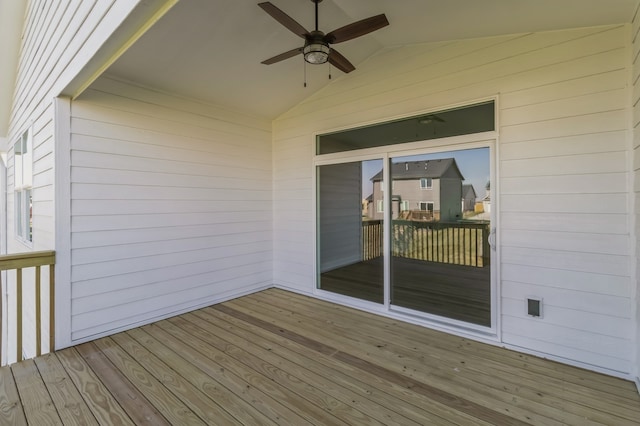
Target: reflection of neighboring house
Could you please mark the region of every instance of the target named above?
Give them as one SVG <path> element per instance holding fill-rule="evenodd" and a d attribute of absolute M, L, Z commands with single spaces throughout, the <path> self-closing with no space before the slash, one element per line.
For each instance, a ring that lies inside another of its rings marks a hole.
<path fill-rule="evenodd" d="M 392 182 L 392 218 L 397 219 L 454 221 L 461 218 L 462 181 L 464 179 L 454 159 L 447 158 L 443 159 L 394 163 L 391 168 Z M 373 186 L 372 219 L 382 219 L 384 214 L 384 189 L 382 183 L 382 170 L 372 177 Z"/>
<path fill-rule="evenodd" d="M 472 184 L 466 184 L 462 186 L 462 211 L 465 212 L 470 211 L 474 211 L 477 195 L 474 188 Z"/>
<path fill-rule="evenodd" d="M 370 218 L 374 216 L 372 215 L 373 211 L 373 208 L 372 210 L 373 202 L 373 194 L 370 194 L 368 197 L 363 199 L 362 202 L 362 214 L 363 218 L 368 217 Z"/>
<path fill-rule="evenodd" d="M 490 213 L 490 204 L 491 206 L 490 197 L 490 182 L 488 182 L 485 187 L 486 191 L 486 194 L 482 201 L 483 207 L 484 212 L 489 213 Z"/>

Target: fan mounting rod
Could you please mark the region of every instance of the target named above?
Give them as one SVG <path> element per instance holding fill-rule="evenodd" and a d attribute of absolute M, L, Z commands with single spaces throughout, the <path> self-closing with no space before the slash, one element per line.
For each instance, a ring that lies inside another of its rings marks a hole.
<path fill-rule="evenodd" d="M 311 0 L 314 4 L 315 2 L 315 31 L 318 32 L 318 26 L 319 28 L 318 19 L 318 4 L 323 0 Z"/>

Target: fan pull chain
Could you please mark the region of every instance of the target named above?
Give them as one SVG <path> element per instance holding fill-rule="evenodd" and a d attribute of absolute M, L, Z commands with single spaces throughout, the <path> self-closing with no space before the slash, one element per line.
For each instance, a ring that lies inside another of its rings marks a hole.
<path fill-rule="evenodd" d="M 303 60 L 304 66 L 303 65 L 304 73 L 304 86 L 306 89 L 307 85 L 307 77 L 306 66 L 306 62 L 303 56 Z"/>
<path fill-rule="evenodd" d="M 331 64 L 329 63 L 328 62 L 329 66 L 329 73 L 328 77 L 330 81 L 332 79 L 331 68 Z"/>

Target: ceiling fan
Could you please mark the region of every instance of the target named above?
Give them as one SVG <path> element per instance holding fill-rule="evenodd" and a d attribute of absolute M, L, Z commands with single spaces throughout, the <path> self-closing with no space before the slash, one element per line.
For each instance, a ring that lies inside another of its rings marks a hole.
<path fill-rule="evenodd" d="M 349 73 L 355 69 L 351 62 L 330 46 L 334 44 L 344 42 L 368 34 L 390 24 L 384 14 L 373 16 L 347 25 L 325 34 L 318 29 L 318 4 L 323 0 L 311 0 L 315 5 L 315 30 L 309 32 L 300 24 L 270 2 L 258 3 L 260 7 L 277 21 L 292 32 L 305 40 L 304 46 L 290 50 L 261 62 L 268 65 L 287 59 L 302 53 L 306 62 L 313 64 L 320 64 L 328 62 L 345 73 Z"/>

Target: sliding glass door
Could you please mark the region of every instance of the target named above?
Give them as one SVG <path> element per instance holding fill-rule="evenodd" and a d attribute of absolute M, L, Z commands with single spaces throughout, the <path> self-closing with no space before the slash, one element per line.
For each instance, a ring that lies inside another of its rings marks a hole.
<path fill-rule="evenodd" d="M 320 289 L 377 303 L 383 303 L 384 287 L 384 259 L 382 253 L 384 202 L 373 203 L 374 183 L 371 178 L 382 169 L 383 160 L 370 160 L 318 166 L 317 170 L 318 190 L 317 198 L 318 204 L 318 274 L 317 285 Z"/>
<path fill-rule="evenodd" d="M 490 213 L 490 152 L 488 147 L 453 151 L 396 157 L 391 160 L 390 167 L 392 194 L 389 200 L 392 213 L 390 271 L 391 305 L 487 327 L 491 326 L 491 284 L 489 236 L 491 228 Z"/>

